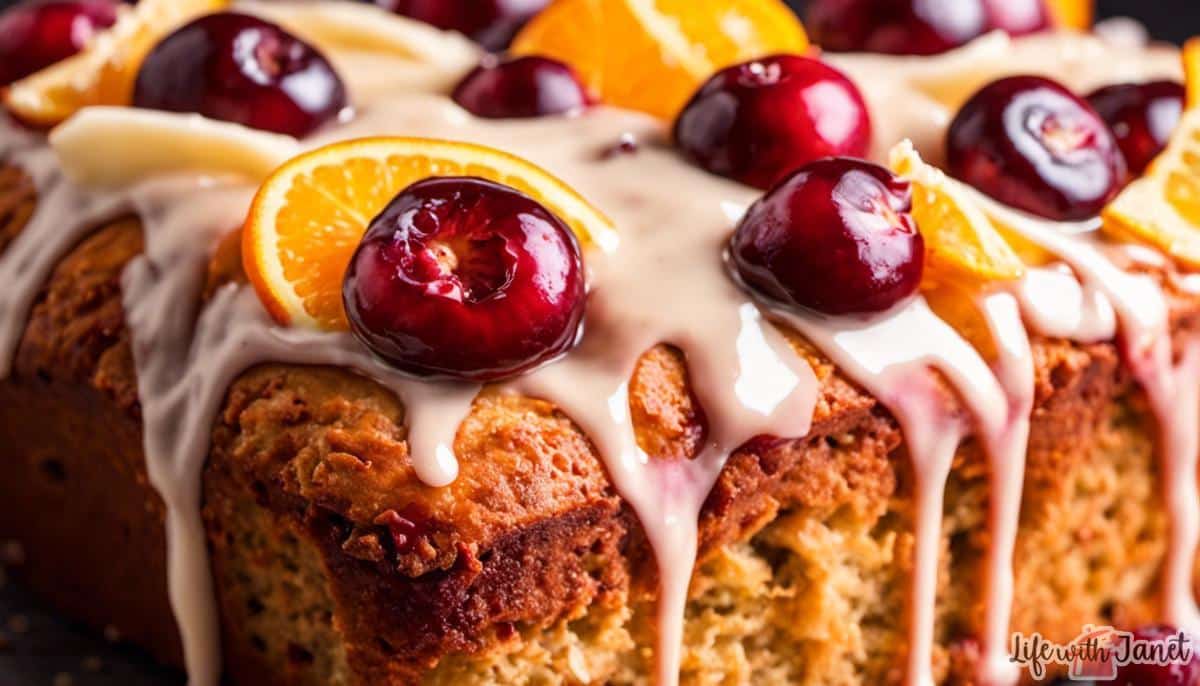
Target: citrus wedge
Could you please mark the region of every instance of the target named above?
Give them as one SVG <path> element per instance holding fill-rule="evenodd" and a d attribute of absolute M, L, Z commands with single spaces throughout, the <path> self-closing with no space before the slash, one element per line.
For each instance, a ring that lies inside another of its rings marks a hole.
<path fill-rule="evenodd" d="M 922 294 L 931 309 L 966 340 L 987 360 L 995 360 L 998 356 L 996 342 L 981 305 L 981 293 L 977 284 L 971 284 L 944 282 L 925 289 Z"/>
<path fill-rule="evenodd" d="M 1200 105 L 1200 37 L 1195 37 L 1185 43 L 1182 53 L 1186 78 L 1187 108 L 1192 109 Z"/>
<path fill-rule="evenodd" d="M 1128 185 L 1103 212 L 1105 230 L 1120 239 L 1145 241 L 1192 267 L 1200 267 L 1200 109 L 1189 109 L 1184 115 L 1166 150 L 1153 162 L 1147 174 Z"/>
<path fill-rule="evenodd" d="M 282 324 L 344 331 L 347 327 L 341 294 L 345 270 L 371 220 L 403 189 L 422 178 L 449 176 L 475 176 L 510 186 L 541 202 L 574 230 L 582 243 L 610 251 L 616 246 L 616 235 L 609 220 L 565 184 L 533 164 L 503 152 L 472 144 L 413 138 L 368 138 L 329 145 L 291 160 L 273 173 L 259 189 L 243 231 L 244 268 L 268 311 Z"/>
<path fill-rule="evenodd" d="M 1191 39 L 1184 48 L 1183 57 L 1187 87 L 1187 108 L 1166 148 L 1152 163 L 1144 176 L 1129 184 L 1102 213 L 1105 231 L 1119 239 L 1143 241 L 1157 247 L 1190 267 L 1200 267 L 1200 107 L 1195 106 L 1200 102 L 1200 39 Z"/>
<path fill-rule="evenodd" d="M 48 127 L 63 121 L 78 110 L 91 105 L 129 105 L 136 75 L 143 59 L 156 44 L 171 31 L 198 16 L 219 10 L 228 5 L 228 0 L 141 0 L 135 8 L 122 7 L 118 20 L 111 28 L 97 35 L 88 47 L 76 55 L 33 74 L 13 84 L 4 92 L 3 102 L 16 117 L 30 125 Z"/>
<path fill-rule="evenodd" d="M 775 53 L 804 53 L 809 47 L 803 26 L 781 0 L 557 0 L 518 33 L 511 51 L 523 55 L 536 54 L 551 57 L 572 65 L 604 102 L 669 119 L 673 118 L 703 81 L 722 67 Z"/>
<path fill-rule="evenodd" d="M 150 176 L 176 172 L 205 172 L 239 175 L 258 183 L 279 166 L 299 153 L 300 147 L 295 138 L 189 114 L 180 114 L 120 107 L 99 106 L 84 109 L 53 130 L 49 139 L 67 176 L 80 185 L 111 188 L 126 186 Z"/>
<path fill-rule="evenodd" d="M 926 242 L 926 285 L 941 283 L 1007 281 L 1018 279 L 1024 274 L 1024 264 L 982 210 L 961 188 L 938 169 L 924 162 L 909 141 L 903 141 L 890 152 L 890 164 L 894 172 L 913 184 L 913 216 Z"/>
<path fill-rule="evenodd" d="M 1047 5 L 1056 26 L 1083 31 L 1089 30 L 1093 24 L 1095 8 L 1095 0 L 1048 0 Z"/>

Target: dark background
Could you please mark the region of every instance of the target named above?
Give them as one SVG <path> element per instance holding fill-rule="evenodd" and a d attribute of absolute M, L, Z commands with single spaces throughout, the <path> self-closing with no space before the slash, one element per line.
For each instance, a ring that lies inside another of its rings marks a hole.
<path fill-rule="evenodd" d="M 6 583 L 0 567 L 0 686 L 55 686 L 69 682 L 74 686 L 183 686 L 181 675 L 151 665 L 136 650 L 113 645 L 79 628 L 60 621 L 47 612 L 19 588 Z M 1179 42 L 1193 35 L 1200 35 L 1200 0 L 1099 0 L 1099 16 L 1133 16 L 1145 22 L 1157 38 Z M 795 7 L 802 7 L 805 0 L 787 0 Z M 0 8 L 13 4 L 15 0 L 0 0 Z"/>
<path fill-rule="evenodd" d="M 1124 16 L 1134 16 L 1149 25 L 1154 36 L 1161 39 L 1180 42 L 1194 35 L 1200 35 L 1200 0 L 1098 0 L 1098 13 L 1099 17 Z M 802 8 L 806 0 L 787 0 L 793 7 Z"/>

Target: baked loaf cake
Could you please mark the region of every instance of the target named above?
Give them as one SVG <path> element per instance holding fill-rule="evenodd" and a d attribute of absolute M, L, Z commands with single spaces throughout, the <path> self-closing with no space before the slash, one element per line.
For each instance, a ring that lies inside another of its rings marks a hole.
<path fill-rule="evenodd" d="M 832 50 L 931 53 L 922 57 L 810 52 L 803 28 L 774 0 L 557 0 L 516 36 L 511 57 L 491 63 L 467 40 L 362 3 L 142 0 L 136 8 L 78 8 L 98 32 L 75 57 L 1 74 L 9 116 L 0 126 L 0 536 L 20 545 L 11 572 L 67 615 L 119 635 L 189 672 L 190 684 L 1017 684 L 1035 679 L 1008 659 L 1013 632 L 1068 644 L 1087 626 L 1200 628 L 1194 593 L 1200 518 L 1200 286 L 1197 282 L 1200 115 L 1184 107 L 1182 56 L 1116 24 L 1090 34 L 1066 27 L 1082 6 L 1034 3 L 1029 26 L 994 22 L 954 41 L 911 17 L 872 35 L 818 1 L 808 28 Z M 535 266 L 489 272 L 495 241 Z M 393 263 L 390 249 L 445 232 L 448 239 Z M 1159 683 L 1192 684 L 1200 671 L 1190 662 Z M 375 287 L 387 272 L 438 276 Z M 629 63 L 587 46 L 628 44 Z M 1155 107 L 1153 126 L 1114 125 Z M 1027 134 L 993 130 L 1014 111 Z M 434 297 L 457 298 L 458 309 L 422 309 Z M 255 84 L 214 77 L 214 62 Z M 451 273 L 457 295 L 429 286 Z M 807 118 L 767 120 L 802 105 Z"/>

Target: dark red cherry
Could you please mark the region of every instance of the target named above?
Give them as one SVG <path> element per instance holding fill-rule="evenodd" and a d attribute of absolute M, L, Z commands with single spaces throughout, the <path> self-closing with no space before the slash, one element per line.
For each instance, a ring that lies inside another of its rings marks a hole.
<path fill-rule="evenodd" d="M 840 71 L 816 59 L 792 55 L 779 55 L 725 68 L 709 79 L 697 92 L 678 117 L 674 129 L 675 143 L 688 158 L 707 170 L 761 188 L 768 188 L 788 173 L 813 160 L 831 156 L 866 157 L 870 147 L 871 124 L 867 106 L 858 88 Z"/>
<path fill-rule="evenodd" d="M 831 315 L 885 311 L 916 292 L 924 267 L 924 242 L 910 213 L 912 197 L 910 185 L 882 167 L 862 160 L 829 157 L 806 165 L 777 185 L 751 207 L 739 225 L 731 242 L 730 257 L 739 277 L 748 286 L 773 299 Z"/>
<path fill-rule="evenodd" d="M 1182 84 L 1172 81 L 1155 81 L 1145 83 L 1121 84 L 1104 87 L 1087 96 L 1088 101 L 1109 126 L 1124 156 L 1129 172 L 1140 176 L 1152 160 L 1165 148 L 1181 117 L 1184 106 L 1185 89 Z"/>
<path fill-rule="evenodd" d="M 1133 655 L 1134 663 L 1119 667 L 1117 678 L 1113 683 L 1122 686 L 1195 686 L 1200 683 L 1200 656 L 1195 655 L 1197 647 L 1194 639 L 1168 626 L 1153 626 L 1138 630 L 1134 635 L 1135 644 L 1152 645 L 1152 654 L 1145 652 L 1145 648 L 1135 649 Z M 1168 664 L 1154 664 L 1161 661 Z M 1187 657 L 1183 657 L 1185 648 Z"/>
<path fill-rule="evenodd" d="M 468 36 L 489 50 L 498 51 L 507 47 L 515 34 L 525 23 L 548 4 L 549 0 L 374 0 L 375 4 L 394 12 L 444 29 L 457 31 Z"/>
<path fill-rule="evenodd" d="M 115 0 L 41 0 L 18 4 L 0 13 L 0 86 L 4 86 L 78 53 L 96 33 L 111 26 L 116 21 L 116 9 L 120 3 Z"/>
<path fill-rule="evenodd" d="M 577 112 L 587 107 L 591 101 L 586 88 L 574 70 L 562 62 L 542 57 L 531 56 L 502 61 L 488 60 L 467 75 L 454 90 L 453 98 L 459 105 L 478 116 L 488 118 L 525 118 Z"/>
<path fill-rule="evenodd" d="M 1022 35 L 1046 29 L 1050 26 L 1049 14 L 1043 0 L 809 0 L 805 24 L 816 43 L 830 51 L 861 51 L 895 54 L 932 55 L 958 47 L 992 30 L 1003 30 L 1013 35 Z"/>
<path fill-rule="evenodd" d="M 302 137 L 335 118 L 346 105 L 346 92 L 342 81 L 326 58 L 315 48 L 272 23 L 243 14 L 227 12 L 203 16 L 170 34 L 149 53 L 138 74 L 133 95 L 134 106 L 176 112 L 191 112 L 260 129 Z"/>
<path fill-rule="evenodd" d="M 353 331 L 368 347 L 400 369 L 417 375 L 479 381 L 490 381 L 518 374 L 565 353 L 576 341 L 585 306 L 584 272 L 579 244 L 563 222 L 538 202 L 508 187 L 475 177 L 433 178 L 416 183 L 399 194 L 372 223 L 350 264 L 343 289 L 343 299 Z"/>
<path fill-rule="evenodd" d="M 1123 157 L 1107 125 L 1089 104 L 1052 80 L 1033 76 L 1019 76 L 999 80 L 983 88 L 964 105 L 952 123 L 947 134 L 947 159 L 952 174 L 1001 202 L 1027 212 L 1058 221 L 1081 220 L 1095 216 L 1123 185 L 1126 175 Z"/>

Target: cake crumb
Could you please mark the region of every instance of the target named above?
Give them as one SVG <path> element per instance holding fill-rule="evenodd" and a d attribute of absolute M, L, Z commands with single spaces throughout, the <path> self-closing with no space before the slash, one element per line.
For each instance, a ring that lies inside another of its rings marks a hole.
<path fill-rule="evenodd" d="M 120 630 L 115 625 L 106 625 L 103 631 L 103 635 L 106 641 L 110 643 L 116 643 L 120 642 L 122 638 Z"/>
<path fill-rule="evenodd" d="M 5 652 L 10 649 L 12 645 L 10 640 L 6 634 L 0 633 L 0 652 Z"/>
<path fill-rule="evenodd" d="M 104 663 L 100 657 L 92 655 L 93 656 L 86 656 L 82 662 L 82 667 L 85 672 L 92 673 L 98 673 L 104 670 Z"/>
<path fill-rule="evenodd" d="M 54 676 L 53 682 L 53 686 L 73 686 L 74 681 L 72 676 L 69 674 L 60 672 Z"/>
<path fill-rule="evenodd" d="M 12 632 L 18 634 L 23 634 L 28 632 L 30 628 L 30 620 L 26 615 L 20 614 L 17 614 L 10 616 L 7 622 L 8 629 Z"/>

